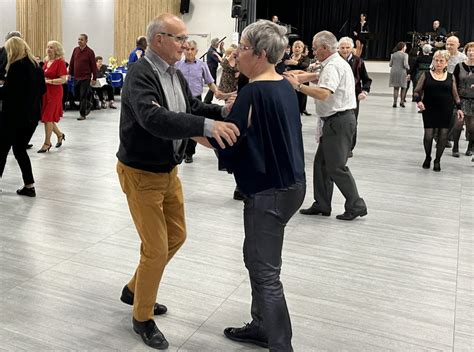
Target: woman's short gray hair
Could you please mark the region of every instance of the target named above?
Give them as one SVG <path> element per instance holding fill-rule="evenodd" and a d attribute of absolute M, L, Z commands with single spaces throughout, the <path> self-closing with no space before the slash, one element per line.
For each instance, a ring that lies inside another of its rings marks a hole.
<path fill-rule="evenodd" d="M 265 51 L 269 63 L 276 64 L 283 56 L 289 39 L 284 35 L 287 33 L 287 28 L 267 20 L 259 20 L 259 21 L 252 23 L 243 30 L 242 37 L 245 38 L 253 49 L 254 54 L 258 55 Z"/>
<path fill-rule="evenodd" d="M 334 53 L 337 51 L 337 43 L 338 45 L 337 38 L 331 32 L 327 31 L 321 31 L 316 34 L 313 38 L 313 42 L 315 42 L 317 47 L 325 46 L 328 50 L 329 52 Z"/>
<path fill-rule="evenodd" d="M 211 41 L 211 47 L 217 48 L 217 46 L 219 43 L 219 38 L 215 37 L 217 38 L 213 38 Z"/>
<path fill-rule="evenodd" d="M 339 39 L 338 43 L 338 47 L 342 44 L 347 44 L 352 48 L 354 48 L 354 43 L 352 38 L 346 36 Z"/>

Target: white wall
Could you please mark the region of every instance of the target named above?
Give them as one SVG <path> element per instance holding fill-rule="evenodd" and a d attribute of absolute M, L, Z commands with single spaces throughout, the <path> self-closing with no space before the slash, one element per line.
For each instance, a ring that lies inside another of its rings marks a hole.
<path fill-rule="evenodd" d="M 88 46 L 92 48 L 96 55 L 104 56 L 104 61 L 108 63 L 108 57 L 113 56 L 114 48 L 114 0 L 62 0 L 63 24 L 63 39 L 62 43 L 64 47 L 66 61 L 69 61 L 73 50 L 77 45 L 77 39 L 79 34 L 84 33 L 88 34 Z"/>
<path fill-rule="evenodd" d="M 63 26 L 63 34 L 62 43 L 64 47 L 66 60 L 69 61 L 72 51 L 77 44 L 77 38 L 80 33 L 86 33 L 89 37 L 89 45 L 97 55 L 103 56 L 106 62 L 109 56 L 113 56 L 114 46 L 114 0 L 62 0 Z M 210 43 L 210 38 L 228 36 L 224 43 L 227 48 L 232 42 L 232 35 L 234 31 L 235 20 L 231 16 L 232 0 L 190 0 L 190 13 L 183 15 L 183 19 L 187 26 L 190 34 L 197 33 L 209 34 L 208 38 L 191 37 L 198 42 L 201 55 L 205 52 Z M 0 43 L 3 43 L 3 39 L 6 33 L 12 30 L 16 30 L 16 0 L 0 0 Z"/>
<path fill-rule="evenodd" d="M 199 46 L 199 57 L 206 51 L 210 44 L 210 40 L 215 37 L 221 38 L 227 36 L 225 43 L 225 47 L 228 47 L 232 42 L 232 35 L 234 31 L 234 26 L 235 20 L 231 16 L 232 0 L 190 0 L 190 11 L 182 17 L 187 26 L 188 32 L 191 34 L 210 34 L 207 38 L 203 39 L 192 36 L 190 38 L 197 41 Z"/>
<path fill-rule="evenodd" d="M 17 30 L 16 25 L 16 0 L 0 0 L 0 42 L 3 46 L 5 36 L 9 31 Z"/>

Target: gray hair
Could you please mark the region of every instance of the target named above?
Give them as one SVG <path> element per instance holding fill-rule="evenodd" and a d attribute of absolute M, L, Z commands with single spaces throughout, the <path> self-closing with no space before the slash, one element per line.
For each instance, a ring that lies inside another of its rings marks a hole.
<path fill-rule="evenodd" d="M 422 51 L 425 55 L 426 55 L 431 53 L 432 47 L 430 44 L 425 44 L 424 46 L 423 44 Z"/>
<path fill-rule="evenodd" d="M 18 37 L 22 38 L 22 34 L 18 31 L 11 31 L 7 33 L 5 37 L 5 41 L 6 41 L 11 38 L 14 37 Z"/>
<path fill-rule="evenodd" d="M 189 40 L 188 43 L 188 45 L 195 47 L 197 50 L 198 48 L 197 42 L 193 40 Z"/>
<path fill-rule="evenodd" d="M 244 37 L 248 40 L 250 45 L 253 49 L 254 54 L 258 55 L 265 51 L 269 63 L 276 64 L 283 56 L 289 39 L 284 35 L 287 33 L 287 28 L 267 20 L 259 20 L 259 21 L 252 23 L 243 30 L 242 37 Z"/>
<path fill-rule="evenodd" d="M 313 42 L 315 42 L 317 47 L 324 46 L 327 48 L 329 52 L 334 53 L 337 51 L 337 43 L 338 45 L 337 38 L 331 32 L 327 31 L 319 31 L 313 38 Z"/>
<path fill-rule="evenodd" d="M 160 17 L 157 17 L 152 20 L 149 23 L 147 27 L 146 34 L 147 44 L 152 43 L 154 36 L 159 33 L 165 31 L 166 25 L 165 21 Z"/>
<path fill-rule="evenodd" d="M 352 38 L 345 36 L 347 37 L 343 37 L 339 39 L 338 43 L 338 47 L 342 44 L 349 44 L 351 48 L 354 48 L 354 43 Z"/>
<path fill-rule="evenodd" d="M 215 37 L 217 38 L 213 38 L 211 41 L 211 45 L 212 47 L 216 47 L 219 42 L 219 38 Z"/>

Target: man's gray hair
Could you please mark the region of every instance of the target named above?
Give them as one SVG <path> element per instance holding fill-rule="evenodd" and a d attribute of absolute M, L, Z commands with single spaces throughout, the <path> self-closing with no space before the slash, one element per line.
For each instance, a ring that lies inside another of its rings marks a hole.
<path fill-rule="evenodd" d="M 430 54 L 432 50 L 432 46 L 429 44 L 425 44 L 424 46 L 423 44 L 422 50 L 425 55 L 426 55 Z"/>
<path fill-rule="evenodd" d="M 321 31 L 316 34 L 313 38 L 313 42 L 316 42 L 316 46 L 318 47 L 325 46 L 328 50 L 329 52 L 334 53 L 337 51 L 337 43 L 338 45 L 337 38 L 331 32 L 327 31 Z"/>
<path fill-rule="evenodd" d="M 216 48 L 219 42 L 219 38 L 215 37 L 217 38 L 213 38 L 211 41 L 211 46 L 215 48 Z"/>
<path fill-rule="evenodd" d="M 155 35 L 166 30 L 166 25 L 165 21 L 158 17 L 157 17 L 150 21 L 147 27 L 146 36 L 147 42 L 148 44 L 152 43 L 153 39 Z"/>
<path fill-rule="evenodd" d="M 7 33 L 5 37 L 5 41 L 6 41 L 11 38 L 14 37 L 18 37 L 22 38 L 22 34 L 18 31 L 11 31 Z"/>
<path fill-rule="evenodd" d="M 258 55 L 265 51 L 269 63 L 276 64 L 283 56 L 289 39 L 286 36 L 287 28 L 267 20 L 260 20 L 249 25 L 243 30 L 242 37 L 247 39 L 254 52 L 257 56 Z"/>
<path fill-rule="evenodd" d="M 199 49 L 198 48 L 197 42 L 193 40 L 189 40 L 188 43 L 189 46 L 193 46 L 195 49 Z"/>
<path fill-rule="evenodd" d="M 354 43 L 352 38 L 345 36 L 347 37 L 343 37 L 339 39 L 338 43 L 338 47 L 342 44 L 349 44 L 351 48 L 354 48 Z"/>

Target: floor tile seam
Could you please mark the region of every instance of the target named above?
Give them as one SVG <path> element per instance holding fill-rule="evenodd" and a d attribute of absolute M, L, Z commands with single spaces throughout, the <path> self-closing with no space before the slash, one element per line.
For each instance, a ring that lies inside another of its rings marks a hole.
<path fill-rule="evenodd" d="M 342 328 L 348 330 L 355 331 L 363 334 L 375 336 L 381 338 L 399 342 L 405 344 L 407 344 L 419 347 L 432 349 L 434 351 L 443 351 L 445 350 L 434 347 L 429 346 L 414 342 L 408 342 L 407 336 L 403 336 L 404 339 L 395 338 L 393 337 L 387 336 L 382 333 L 378 333 L 377 330 L 369 331 L 352 327 L 343 324 L 339 324 L 333 321 L 326 320 L 322 319 L 310 319 L 308 319 L 312 321 L 316 321 L 323 324 L 337 327 Z"/>
<path fill-rule="evenodd" d="M 458 239 L 457 258 L 456 275 L 455 286 L 454 305 L 453 328 L 452 351 L 454 352 L 455 343 L 456 337 L 456 330 L 457 308 L 458 294 L 459 272 L 460 253 L 461 235 L 461 213 L 459 210 L 458 221 L 458 233 L 457 231 Z M 461 210 L 462 204 L 462 200 L 460 197 L 459 202 L 459 207 Z M 460 192 L 462 195 L 463 190 L 463 186 L 461 182 L 460 188 Z"/>
<path fill-rule="evenodd" d="M 21 285 L 36 278 L 46 272 L 53 269 L 66 262 L 70 261 L 74 263 L 71 259 L 89 249 L 93 247 L 104 240 L 105 239 L 101 239 L 101 240 L 88 246 L 66 258 L 56 258 L 61 260 L 57 263 L 52 265 L 46 269 L 39 272 L 37 274 L 30 278 L 24 281 L 20 284 L 15 286 L 14 288 L 7 290 L 7 292 L 11 291 L 12 289 L 16 288 Z M 84 264 L 85 265 L 92 267 L 97 267 L 92 265 Z M 118 231 L 114 233 L 114 234 L 118 232 L 124 230 L 122 229 Z M 117 271 L 113 270 L 111 271 L 115 272 Z M 55 258 L 57 257 L 52 256 Z M 119 273 L 121 272 L 116 272 Z"/>
<path fill-rule="evenodd" d="M 247 277 L 244 277 L 241 281 L 231 293 L 225 298 L 223 298 L 221 304 L 216 307 L 211 313 L 208 317 L 208 318 L 204 320 L 190 336 L 178 347 L 177 351 L 180 351 L 183 346 L 195 335 L 204 324 L 212 318 L 215 314 L 225 303 L 229 301 L 230 297 L 232 297 L 240 288 L 245 282 L 247 279 Z"/>

